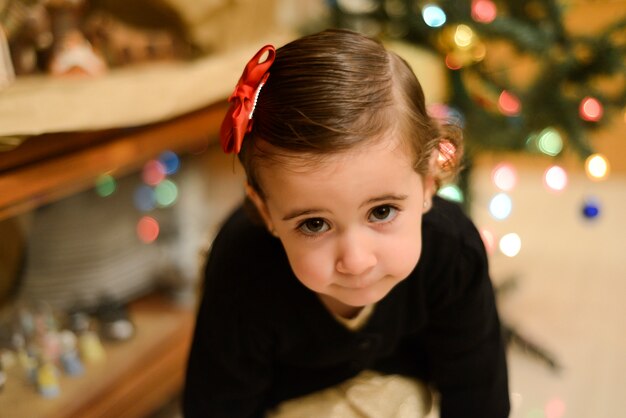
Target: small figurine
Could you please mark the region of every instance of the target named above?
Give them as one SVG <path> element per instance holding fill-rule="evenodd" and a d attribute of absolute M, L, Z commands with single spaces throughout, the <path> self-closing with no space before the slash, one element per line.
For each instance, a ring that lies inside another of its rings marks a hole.
<path fill-rule="evenodd" d="M 78 336 L 78 340 L 79 350 L 82 357 L 86 363 L 97 363 L 105 359 L 106 354 L 102 344 L 96 332 L 89 330 Z"/>
<path fill-rule="evenodd" d="M 45 68 L 45 63 L 53 41 L 50 18 L 43 1 L 6 1 L 0 3 L 4 7 L 0 16 L 0 24 L 3 28 L 8 41 L 12 64 L 16 75 L 32 74 Z"/>
<path fill-rule="evenodd" d="M 13 345 L 17 354 L 18 361 L 25 373 L 26 378 L 30 383 L 35 383 L 37 378 L 37 362 L 36 357 L 27 351 L 24 336 L 21 334 L 17 333 L 13 335 Z"/>
<path fill-rule="evenodd" d="M 106 300 L 97 308 L 96 317 L 99 321 L 100 327 L 100 333 L 105 340 L 122 341 L 130 339 L 135 333 L 135 327 L 130 319 L 127 308 L 120 302 L 113 300 Z"/>
<path fill-rule="evenodd" d="M 88 315 L 84 312 L 76 311 L 70 315 L 70 326 L 78 338 L 78 350 L 84 363 L 96 363 L 103 360 L 105 357 L 105 352 L 97 333 L 91 329 L 91 321 Z"/>
<path fill-rule="evenodd" d="M 78 353 L 77 346 L 77 338 L 75 334 L 68 330 L 62 331 L 60 336 L 61 346 L 61 351 L 60 360 L 64 370 L 68 375 L 75 376 L 82 375 L 84 372 L 84 367 Z"/>
<path fill-rule="evenodd" d="M 37 387 L 41 395 L 47 398 L 52 398 L 56 397 L 60 394 L 60 390 L 58 378 L 58 371 L 52 362 L 45 359 L 37 371 Z"/>
<path fill-rule="evenodd" d="M 107 68 L 103 59 L 98 55 L 89 42 L 78 30 L 72 30 L 65 35 L 54 51 L 50 62 L 49 69 L 53 75 L 81 75 L 96 76 L 105 73 Z"/>

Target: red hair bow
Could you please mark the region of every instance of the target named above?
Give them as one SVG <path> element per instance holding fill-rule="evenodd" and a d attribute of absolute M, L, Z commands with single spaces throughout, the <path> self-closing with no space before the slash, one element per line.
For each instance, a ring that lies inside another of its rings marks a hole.
<path fill-rule="evenodd" d="M 248 62 L 239 81 L 234 91 L 228 100 L 230 106 L 222 123 L 220 131 L 220 139 L 224 153 L 239 153 L 241 148 L 242 142 L 245 134 L 251 130 L 252 126 L 252 115 L 254 111 L 259 92 L 269 76 L 269 69 L 275 58 L 275 48 L 271 45 L 266 45 L 258 51 L 254 57 Z M 258 62 L 267 51 L 267 58 L 262 62 Z"/>

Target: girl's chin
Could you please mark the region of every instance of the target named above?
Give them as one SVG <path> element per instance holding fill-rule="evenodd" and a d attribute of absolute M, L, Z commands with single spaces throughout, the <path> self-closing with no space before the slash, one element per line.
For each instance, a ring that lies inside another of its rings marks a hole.
<path fill-rule="evenodd" d="M 361 307 L 376 303 L 383 299 L 392 288 L 382 281 L 369 286 L 361 288 L 349 288 L 337 286 L 337 291 L 329 295 L 341 303 L 353 307 Z"/>

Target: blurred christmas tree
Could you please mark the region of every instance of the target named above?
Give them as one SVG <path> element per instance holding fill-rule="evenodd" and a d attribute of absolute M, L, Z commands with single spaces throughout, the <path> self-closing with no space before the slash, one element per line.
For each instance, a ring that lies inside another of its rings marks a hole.
<path fill-rule="evenodd" d="M 466 209 L 471 207 L 468 196 L 470 171 L 475 155 L 483 151 L 520 151 L 540 153 L 553 157 L 561 155 L 566 151 L 579 155 L 584 160 L 587 174 L 592 180 L 605 178 L 608 171 L 608 161 L 603 155 L 594 154 L 589 138 L 592 131 L 612 120 L 615 114 L 626 114 L 626 18 L 607 25 L 602 32 L 591 35 L 577 34 L 565 27 L 564 18 L 573 1 L 563 0 L 329 0 L 334 26 L 352 29 L 383 40 L 399 41 L 429 49 L 444 62 L 449 91 L 446 103 L 431 103 L 428 110 L 436 117 L 456 120 L 462 126 L 466 140 L 466 169 L 459 180 L 460 189 L 444 196 L 464 202 Z M 515 184 L 514 168 L 509 164 L 500 164 L 494 169 L 493 182 L 505 193 L 499 193 L 490 201 L 489 212 L 498 222 L 508 217 L 511 210 L 511 198 L 506 194 Z M 540 346 L 527 339 L 504 321 L 503 330 L 505 337 L 546 362 L 553 371 L 560 369 L 557 360 Z M 566 173 L 560 166 L 552 166 L 544 175 L 546 188 L 559 191 L 566 185 Z M 519 251 L 522 242 L 517 234 L 508 234 L 500 238 L 499 248 L 507 257 L 514 257 Z M 598 216 L 597 204 L 584 203 L 584 217 L 590 219 Z M 502 281 L 497 290 L 504 290 L 516 283 L 517 277 Z M 496 237 L 486 229 L 480 232 L 489 232 L 490 240 L 484 236 L 487 248 L 493 248 Z M 507 236 L 515 238 L 514 245 L 502 245 Z"/>
<path fill-rule="evenodd" d="M 540 152 L 553 156 L 568 148 L 586 159 L 593 152 L 587 135 L 610 118 L 612 113 L 622 112 L 626 103 L 626 19 L 611 25 L 598 35 L 586 36 L 569 33 L 564 27 L 563 18 L 568 2 L 549 0 L 439 0 L 433 1 L 399 0 L 331 0 L 335 26 L 352 29 L 381 38 L 396 39 L 428 48 L 440 55 L 445 62 L 450 85 L 450 95 L 444 117 L 456 118 L 463 124 L 469 157 L 481 150 L 504 150 Z"/>

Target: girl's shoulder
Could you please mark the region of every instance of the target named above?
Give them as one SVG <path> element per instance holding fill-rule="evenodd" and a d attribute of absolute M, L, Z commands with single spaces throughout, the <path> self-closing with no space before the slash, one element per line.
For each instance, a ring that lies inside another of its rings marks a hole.
<path fill-rule="evenodd" d="M 471 219 L 459 204 L 434 196 L 432 209 L 423 216 L 423 244 L 425 248 L 431 247 L 435 248 L 440 247 L 443 249 L 451 249 L 462 247 L 468 247 L 479 252 L 483 252 L 484 246 L 479 232 Z"/>
<path fill-rule="evenodd" d="M 252 303 L 256 300 L 271 297 L 279 291 L 286 292 L 290 282 L 289 278 L 291 273 L 286 256 L 280 241 L 271 235 L 265 227 L 252 221 L 243 206 L 238 208 L 226 219 L 212 243 L 206 262 L 204 270 L 205 278 L 205 293 L 211 293 L 223 299 L 236 298 L 238 303 Z"/>

